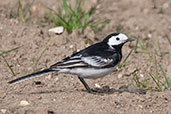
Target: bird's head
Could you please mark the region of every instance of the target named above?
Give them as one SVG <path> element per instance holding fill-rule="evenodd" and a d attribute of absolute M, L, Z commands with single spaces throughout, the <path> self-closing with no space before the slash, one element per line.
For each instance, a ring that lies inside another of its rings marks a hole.
<path fill-rule="evenodd" d="M 113 33 L 109 35 L 104 39 L 104 43 L 105 41 L 111 48 L 119 46 L 120 47 L 121 45 L 121 47 L 127 42 L 135 40 L 131 38 L 128 38 L 125 34 L 119 33 Z"/>

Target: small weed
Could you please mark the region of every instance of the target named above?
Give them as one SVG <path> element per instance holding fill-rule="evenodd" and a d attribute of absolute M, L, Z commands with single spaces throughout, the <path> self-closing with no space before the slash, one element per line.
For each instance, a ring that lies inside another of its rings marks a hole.
<path fill-rule="evenodd" d="M 3 58 L 6 64 L 10 70 L 14 77 L 15 75 L 16 77 L 16 74 L 12 68 L 11 64 L 10 66 L 9 64 L 5 57 L 2 55 Z"/>
<path fill-rule="evenodd" d="M 127 61 L 129 57 L 133 51 L 135 49 L 132 49 L 128 54 L 121 64 L 118 65 L 118 68 L 124 67 L 127 63 Z"/>
<path fill-rule="evenodd" d="M 160 85 L 161 81 L 159 80 L 158 75 L 154 75 L 150 73 L 150 75 L 153 80 L 157 86 L 157 90 L 162 91 L 162 87 Z"/>
<path fill-rule="evenodd" d="M 16 48 L 8 50 L 8 51 L 1 52 L 0 55 L 1 56 L 5 54 L 7 54 L 20 48 L 21 47 L 16 47 Z"/>
<path fill-rule="evenodd" d="M 162 91 L 164 90 L 162 89 L 161 85 L 165 87 L 167 89 L 171 87 L 171 83 L 166 76 L 166 75 L 161 65 L 159 64 L 158 63 L 156 57 L 154 57 L 154 63 L 155 61 L 154 65 L 155 63 L 155 68 L 156 72 L 155 70 L 156 73 L 155 74 L 151 73 L 149 73 L 150 76 L 153 80 L 157 86 L 157 88 L 156 86 L 157 90 Z M 167 85 L 165 85 L 161 80 L 160 82 L 159 76 L 158 65 L 160 69 L 160 70 L 162 73 L 165 79 Z"/>
<path fill-rule="evenodd" d="M 138 39 L 138 44 L 139 44 L 142 50 L 146 50 L 145 42 L 144 41 L 140 42 Z"/>
<path fill-rule="evenodd" d="M 116 26 L 116 31 L 117 33 L 121 33 L 121 32 L 123 28 L 123 26 L 119 24 L 119 25 Z"/>
<path fill-rule="evenodd" d="M 95 33 L 96 33 L 102 30 L 105 26 L 107 24 L 111 21 L 107 19 L 106 20 L 99 22 L 92 23 L 90 26 Z"/>
<path fill-rule="evenodd" d="M 164 14 L 164 9 L 161 7 L 159 10 L 159 14 Z"/>
<path fill-rule="evenodd" d="M 61 8 L 59 13 L 50 8 L 47 8 L 52 12 L 48 13 L 47 12 L 47 16 L 50 21 L 52 21 L 55 27 L 58 26 L 62 26 L 66 29 L 68 33 L 72 33 L 73 30 L 78 29 L 85 30 L 87 26 L 89 26 L 96 32 L 100 31 L 109 21 L 106 20 L 98 23 L 94 23 L 90 20 L 89 19 L 94 9 L 95 8 L 93 8 L 88 11 L 87 12 L 83 11 L 82 7 L 84 4 L 84 0 L 75 0 L 75 8 L 72 8 L 70 4 L 69 4 L 67 0 L 61 0 L 63 1 L 62 8 Z"/>
<path fill-rule="evenodd" d="M 33 4 L 35 0 L 31 0 L 33 1 L 29 4 L 27 4 L 25 8 L 23 8 L 23 4 L 22 4 L 21 0 L 18 0 L 18 5 L 17 9 L 16 18 L 20 17 L 21 15 L 21 18 L 22 22 L 26 23 L 27 19 L 26 20 L 26 16 L 30 11 L 31 13 L 30 8 L 32 4 Z M 14 17 L 14 15 L 10 15 L 12 17 Z M 12 12 L 10 13 L 12 14 Z"/>
<path fill-rule="evenodd" d="M 17 11 L 16 18 L 18 18 L 21 11 L 21 18 L 24 23 L 26 22 L 26 20 L 23 7 L 21 1 L 22 0 L 18 0 L 18 6 Z"/>
<path fill-rule="evenodd" d="M 137 49 L 139 44 L 139 46 L 140 46 L 142 50 L 146 50 L 147 49 L 144 41 L 140 42 L 138 38 L 136 38 L 136 44 L 134 48 L 134 53 L 138 53 Z"/>
<path fill-rule="evenodd" d="M 155 50 L 157 55 L 160 56 L 162 56 L 161 50 L 159 45 L 156 41 L 152 40 L 153 43 L 156 48 Z"/>
<path fill-rule="evenodd" d="M 140 81 L 139 77 L 137 76 L 137 72 L 135 72 L 133 78 L 134 82 L 136 83 L 137 87 L 146 89 L 147 90 L 151 90 L 152 88 L 148 82 L 148 80 L 146 80 Z"/>
<path fill-rule="evenodd" d="M 47 49 L 46 47 L 42 52 L 38 58 L 39 59 L 33 60 L 33 67 L 34 71 L 40 70 L 38 68 L 37 70 L 37 65 L 38 65 L 40 60 L 43 56 L 43 55 Z M 47 60 L 47 62 L 48 62 L 48 61 Z"/>
<path fill-rule="evenodd" d="M 85 42 L 86 45 L 92 45 L 93 43 L 94 42 L 90 39 L 87 39 Z"/>
<path fill-rule="evenodd" d="M 153 52 L 147 52 L 147 53 L 149 57 L 149 62 L 152 63 L 153 57 Z"/>
<path fill-rule="evenodd" d="M 171 40 L 167 34 L 166 35 L 165 37 L 167 38 L 167 39 L 171 47 Z"/>
<path fill-rule="evenodd" d="M 14 77 L 15 75 L 16 77 L 16 74 L 12 68 L 10 64 L 9 66 L 9 64 L 5 57 L 4 56 L 4 55 L 16 50 L 20 48 L 21 47 L 16 47 L 16 48 L 6 51 L 0 53 L 0 56 L 2 56 L 4 60 L 4 61 L 10 70 Z"/>
<path fill-rule="evenodd" d="M 48 62 L 51 60 L 47 59 L 46 59 L 45 63 L 45 67 L 48 68 Z"/>
<path fill-rule="evenodd" d="M 38 22 L 34 23 L 42 27 L 45 27 L 49 25 L 44 23 Z"/>
<path fill-rule="evenodd" d="M 154 54 L 153 56 L 155 57 L 152 57 L 152 61 L 150 62 L 152 62 L 154 58 L 155 71 L 155 74 L 149 73 L 150 76 L 153 80 L 157 86 L 157 88 L 156 86 L 157 90 L 162 91 L 162 87 L 160 85 L 161 81 L 159 79 L 159 74 L 158 69 L 156 56 Z"/>
<path fill-rule="evenodd" d="M 138 53 L 137 49 L 138 45 L 138 39 L 136 39 L 136 45 L 134 47 L 134 53 Z"/>
<path fill-rule="evenodd" d="M 171 81 L 169 81 L 161 65 L 159 64 L 158 64 L 160 68 L 160 70 L 162 73 L 165 79 L 167 86 L 167 88 L 170 88 L 171 86 Z M 165 87 L 166 87 L 166 86 L 165 85 Z"/>

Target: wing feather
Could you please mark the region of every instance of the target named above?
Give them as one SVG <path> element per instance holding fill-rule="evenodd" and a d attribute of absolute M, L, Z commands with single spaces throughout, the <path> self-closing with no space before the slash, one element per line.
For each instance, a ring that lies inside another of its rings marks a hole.
<path fill-rule="evenodd" d="M 103 58 L 99 56 L 92 56 L 90 57 L 82 57 L 81 60 L 89 65 L 93 66 L 94 67 L 104 67 L 111 64 L 113 61 L 112 59 L 107 58 Z"/>
<path fill-rule="evenodd" d="M 70 57 L 59 62 L 51 66 L 52 69 L 70 68 L 83 67 L 94 67 L 99 68 L 104 67 L 108 65 L 112 64 L 113 60 L 108 58 L 103 58 L 99 56 L 92 56 L 88 57 L 76 56 L 76 57 L 74 56 L 72 57 Z"/>

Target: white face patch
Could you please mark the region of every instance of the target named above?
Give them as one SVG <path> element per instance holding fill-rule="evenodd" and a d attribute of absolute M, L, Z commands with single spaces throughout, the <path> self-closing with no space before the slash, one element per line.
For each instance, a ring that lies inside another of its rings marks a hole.
<path fill-rule="evenodd" d="M 126 42 L 128 39 L 128 37 L 124 34 L 120 33 L 120 34 L 116 36 L 111 36 L 113 37 L 109 38 L 108 43 L 108 45 L 112 47 L 112 46 L 117 45 L 119 45 Z"/>

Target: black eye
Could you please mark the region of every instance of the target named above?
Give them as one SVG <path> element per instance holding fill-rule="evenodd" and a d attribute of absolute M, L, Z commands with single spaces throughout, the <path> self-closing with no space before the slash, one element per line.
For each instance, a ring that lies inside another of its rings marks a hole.
<path fill-rule="evenodd" d="M 117 41 L 121 39 L 117 37 L 116 39 Z"/>

